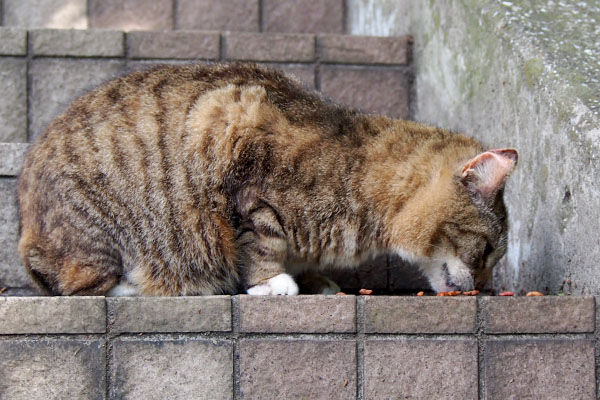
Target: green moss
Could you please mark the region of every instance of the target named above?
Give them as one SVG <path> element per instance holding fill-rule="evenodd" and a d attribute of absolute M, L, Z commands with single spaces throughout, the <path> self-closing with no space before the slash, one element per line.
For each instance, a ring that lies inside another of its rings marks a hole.
<path fill-rule="evenodd" d="M 524 71 L 526 83 L 530 87 L 534 87 L 538 82 L 542 74 L 543 70 L 543 66 L 542 59 L 538 58 L 534 58 L 525 61 Z"/>

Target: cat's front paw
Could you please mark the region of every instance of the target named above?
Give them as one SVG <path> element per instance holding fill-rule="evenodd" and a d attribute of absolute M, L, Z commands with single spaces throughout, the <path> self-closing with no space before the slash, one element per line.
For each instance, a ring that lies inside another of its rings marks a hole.
<path fill-rule="evenodd" d="M 247 294 L 252 295 L 297 295 L 299 291 L 298 287 L 294 280 L 290 275 L 283 273 L 269 279 L 263 284 L 257 285 L 252 287 L 247 290 Z"/>

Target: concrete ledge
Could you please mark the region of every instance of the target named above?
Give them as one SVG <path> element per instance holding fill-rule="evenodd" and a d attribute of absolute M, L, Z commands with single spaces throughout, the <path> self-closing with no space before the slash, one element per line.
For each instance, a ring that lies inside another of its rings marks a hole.
<path fill-rule="evenodd" d="M 5 176 L 17 176 L 21 171 L 27 151 L 30 145 L 26 143 L 0 143 L 0 175 Z"/>
<path fill-rule="evenodd" d="M 30 31 L 30 36 L 32 47 L 32 53 L 37 56 L 68 56 L 91 57 L 118 57 L 124 55 L 123 37 L 124 33 L 120 31 L 102 30 L 71 30 L 42 29 Z"/>
<path fill-rule="evenodd" d="M 27 49 L 26 45 L 27 31 L 23 29 L 14 28 L 0 27 L 0 55 L 22 56 L 26 55 Z"/>
<path fill-rule="evenodd" d="M 67 333 L 106 333 L 106 311 L 104 297 L 0 297 L 0 334 L 44 334 Z"/>

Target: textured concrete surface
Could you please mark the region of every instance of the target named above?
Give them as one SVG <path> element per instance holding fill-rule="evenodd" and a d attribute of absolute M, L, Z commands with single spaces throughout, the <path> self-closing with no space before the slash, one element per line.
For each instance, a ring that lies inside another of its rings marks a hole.
<path fill-rule="evenodd" d="M 263 31 L 268 32 L 292 32 L 315 33 L 321 32 L 340 33 L 344 33 L 344 0 L 262 0 L 263 18 Z"/>
<path fill-rule="evenodd" d="M 18 238 L 18 212 L 16 200 L 16 179 L 12 178 L 0 178 L 0 287 L 20 287 L 31 286 L 31 281 L 26 273 L 17 250 Z"/>
<path fill-rule="evenodd" d="M 47 29 L 31 30 L 29 36 L 31 41 L 32 51 L 35 56 L 49 56 L 118 57 L 124 55 L 123 36 L 123 31 L 97 30 L 69 30 Z"/>
<path fill-rule="evenodd" d="M 231 300 L 229 296 L 202 296 L 198 297 L 137 297 L 107 298 L 107 302 L 111 331 L 116 333 L 123 332 L 194 332 L 217 331 L 231 331 Z"/>
<path fill-rule="evenodd" d="M 145 399 L 149 400 L 176 399 L 196 399 L 217 400 L 233 398 L 232 366 L 232 347 L 229 342 L 197 339 L 169 340 L 139 340 L 117 339 L 113 345 L 113 373 L 112 380 L 114 385 L 110 393 L 110 399 Z"/>
<path fill-rule="evenodd" d="M 477 344 L 475 340 L 406 339 L 408 340 L 367 340 L 364 349 L 364 399 L 388 399 L 478 399 L 477 362 Z"/>
<path fill-rule="evenodd" d="M 216 32 L 192 32 L 180 31 L 164 32 L 142 31 L 135 31 L 127 33 L 127 38 L 128 56 L 134 58 L 154 58 L 177 59 L 206 59 L 215 60 L 220 57 L 220 35 Z"/>
<path fill-rule="evenodd" d="M 47 124 L 55 117 L 66 110 L 67 106 L 74 98 L 90 89 L 117 76 L 124 69 L 124 63 L 120 61 L 78 60 L 72 59 L 68 60 L 52 59 L 36 59 L 32 64 L 29 71 L 31 82 L 30 137 L 36 137 L 40 135 Z"/>
<path fill-rule="evenodd" d="M 87 0 L 3 0 L 3 24 L 7 26 L 14 26 L 26 28 L 48 28 L 71 29 L 84 29 L 88 27 L 87 16 Z"/>
<path fill-rule="evenodd" d="M 356 394 L 356 345 L 354 341 L 336 340 L 275 340 L 243 339 L 239 343 L 240 365 L 240 385 L 241 399 L 311 399 L 354 399 Z"/>
<path fill-rule="evenodd" d="M 0 297 L 0 334 L 40 334 L 63 333 L 104 333 L 106 329 L 106 313 L 104 297 Z"/>
<path fill-rule="evenodd" d="M 26 143 L 8 143 L 0 142 L 0 176 L 17 176 L 21 171 L 29 145 Z"/>
<path fill-rule="evenodd" d="M 48 339 L 44 340 L 0 340 L 0 394 L 0 398 L 14 400 L 26 400 L 39 399 L 50 400 L 81 399 L 100 400 L 105 398 L 105 344 L 102 340 L 58 339 Z"/>
<path fill-rule="evenodd" d="M 355 296 L 334 296 L 308 295 L 306 296 L 296 296 L 288 298 L 284 296 L 239 296 L 240 312 L 240 332 L 251 332 L 306 333 L 355 332 L 356 327 Z"/>
<path fill-rule="evenodd" d="M 375 112 L 398 118 L 408 118 L 410 114 L 409 90 L 411 79 L 409 72 L 403 69 L 394 70 L 386 69 L 380 69 L 375 67 L 365 68 L 323 65 L 321 69 L 321 89 L 324 94 L 334 100 L 368 112 Z"/>
<path fill-rule="evenodd" d="M 206 30 L 256 31 L 259 31 L 259 0 L 230 0 L 208 1 L 186 0 L 177 0 L 176 21 L 177 29 Z"/>
<path fill-rule="evenodd" d="M 493 287 L 498 290 L 503 288 L 521 293 L 531 290 L 580 294 L 600 294 L 600 274 L 597 267 L 600 251 L 597 222 L 600 216 L 600 136 L 598 114 L 598 55 L 600 51 L 597 28 L 600 24 L 599 6 L 594 1 L 560 2 L 546 0 L 497 2 L 492 0 L 450 1 L 433 0 L 426 5 L 417 0 L 351 0 L 349 4 L 349 31 L 353 34 L 414 35 L 413 55 L 415 79 L 414 117 L 418 120 L 474 135 L 489 147 L 516 147 L 520 153 L 519 166 L 509 179 L 505 195 L 510 215 L 509 245 L 507 255 L 495 270 Z"/>
<path fill-rule="evenodd" d="M 173 4 L 172 0 L 154 0 L 150 2 L 143 0 L 88 0 L 89 26 L 92 28 L 103 28 L 129 30 L 168 30 L 173 28 Z"/>
<path fill-rule="evenodd" d="M 0 59 L 0 142 L 27 142 L 27 65 L 25 60 L 15 59 Z"/>
<path fill-rule="evenodd" d="M 224 36 L 225 44 L 225 52 L 224 57 L 228 60 L 253 61 L 308 62 L 313 61 L 315 57 L 315 38 L 311 35 L 289 34 L 272 34 L 268 35 L 252 33 L 245 33 L 229 32 Z"/>
<path fill-rule="evenodd" d="M 491 400 L 500 399 L 595 399 L 594 352 L 593 342 L 587 339 L 571 340 L 558 340 L 548 339 L 535 341 L 503 340 L 486 340 L 484 361 L 485 399 Z"/>
<path fill-rule="evenodd" d="M 386 296 L 361 297 L 364 302 L 363 310 L 364 320 L 364 331 L 368 333 L 440 333 L 444 334 L 455 333 L 475 333 L 477 316 L 477 303 L 475 297 L 455 297 L 449 298 L 427 297 L 420 298 L 416 297 Z"/>
<path fill-rule="evenodd" d="M 594 299 L 590 297 L 564 297 L 503 297 L 485 297 L 481 299 L 485 317 L 485 333 L 562 333 L 593 332 L 595 328 L 595 318 Z"/>
<path fill-rule="evenodd" d="M 4 27 L 0 27 L 0 55 L 25 55 L 27 50 L 26 49 L 26 30 L 15 28 Z"/>

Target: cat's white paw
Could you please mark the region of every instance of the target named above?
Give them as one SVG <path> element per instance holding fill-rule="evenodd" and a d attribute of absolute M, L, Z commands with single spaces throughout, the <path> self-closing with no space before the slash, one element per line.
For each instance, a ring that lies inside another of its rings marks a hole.
<path fill-rule="evenodd" d="M 333 281 L 327 278 L 325 278 L 327 281 L 327 286 L 323 287 L 320 294 L 325 295 L 333 295 L 341 291 L 341 288 Z"/>
<path fill-rule="evenodd" d="M 298 287 L 294 280 L 290 275 L 283 273 L 269 279 L 263 284 L 257 285 L 252 287 L 247 290 L 247 294 L 252 295 L 297 295 L 299 291 Z"/>
<path fill-rule="evenodd" d="M 138 288 L 130 284 L 125 282 L 121 282 L 108 291 L 106 294 L 107 297 L 111 297 L 132 296 L 137 296 L 140 294 Z"/>

